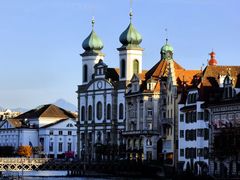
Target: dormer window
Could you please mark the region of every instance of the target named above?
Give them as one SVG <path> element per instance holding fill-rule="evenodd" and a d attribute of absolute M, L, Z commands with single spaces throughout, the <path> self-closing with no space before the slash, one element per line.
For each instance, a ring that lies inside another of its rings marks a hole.
<path fill-rule="evenodd" d="M 156 84 L 156 82 L 154 81 L 149 81 L 147 84 L 147 89 L 151 91 L 153 91 Z"/>
<path fill-rule="evenodd" d="M 232 98 L 233 97 L 233 93 L 232 82 L 231 77 L 228 75 L 227 75 L 224 80 L 224 96 L 223 94 L 224 98 Z"/>
<path fill-rule="evenodd" d="M 94 66 L 95 70 L 95 74 L 96 76 L 103 75 L 104 75 L 104 74 L 107 69 L 107 65 L 103 62 L 104 61 L 100 59 L 98 63 Z"/>
<path fill-rule="evenodd" d="M 132 90 L 133 92 L 137 92 L 138 90 L 138 84 L 133 84 L 132 86 Z"/>

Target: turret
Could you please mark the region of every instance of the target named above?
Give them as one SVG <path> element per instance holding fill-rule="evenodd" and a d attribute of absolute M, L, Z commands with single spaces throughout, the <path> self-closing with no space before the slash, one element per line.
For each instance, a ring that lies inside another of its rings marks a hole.
<path fill-rule="evenodd" d="M 85 51 L 81 54 L 82 58 L 82 70 L 83 74 L 82 79 L 83 84 L 85 84 L 92 80 L 94 72 L 94 67 L 99 61 L 104 59 L 104 55 L 101 51 L 103 48 L 103 44 L 101 40 L 97 35 L 94 30 L 94 26 L 95 22 L 93 18 L 92 20 L 92 30 L 91 32 L 85 40 L 83 41 L 82 46 L 82 47 Z"/>
<path fill-rule="evenodd" d="M 119 49 L 118 47 L 119 54 L 120 70 L 120 80 L 125 80 L 129 82 L 134 74 L 137 74 L 142 72 L 142 57 L 143 49 L 139 46 L 142 41 L 142 37 L 134 27 L 132 23 L 132 10 L 129 15 L 130 15 L 130 22 L 128 26 L 121 34 L 119 38 L 119 40 L 122 45 Z"/>

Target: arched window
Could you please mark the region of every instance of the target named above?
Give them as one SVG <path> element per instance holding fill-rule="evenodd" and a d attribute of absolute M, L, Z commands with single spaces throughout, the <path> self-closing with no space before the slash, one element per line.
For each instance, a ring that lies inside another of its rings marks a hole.
<path fill-rule="evenodd" d="M 87 65 L 84 65 L 83 68 L 83 82 L 87 82 L 88 80 L 88 69 Z"/>
<path fill-rule="evenodd" d="M 111 104 L 108 104 L 107 107 L 107 119 L 111 119 Z"/>
<path fill-rule="evenodd" d="M 81 111 L 81 121 L 85 121 L 85 108 L 86 107 L 82 106 Z"/>
<path fill-rule="evenodd" d="M 128 139 L 127 143 L 128 149 L 131 145 L 131 141 L 132 140 Z"/>
<path fill-rule="evenodd" d="M 92 106 L 90 104 L 88 107 L 88 120 L 92 120 Z"/>
<path fill-rule="evenodd" d="M 139 64 L 138 60 L 134 60 L 133 63 L 133 73 L 134 73 L 138 74 L 139 72 Z"/>
<path fill-rule="evenodd" d="M 122 59 L 121 62 L 121 78 L 125 78 L 126 76 L 126 63 L 124 59 Z"/>
<path fill-rule="evenodd" d="M 124 114 L 123 109 L 123 104 L 121 102 L 119 105 L 119 119 L 123 119 L 123 112 Z"/>
<path fill-rule="evenodd" d="M 97 104 L 97 119 L 100 120 L 102 119 L 102 104 L 103 103 L 99 102 Z"/>

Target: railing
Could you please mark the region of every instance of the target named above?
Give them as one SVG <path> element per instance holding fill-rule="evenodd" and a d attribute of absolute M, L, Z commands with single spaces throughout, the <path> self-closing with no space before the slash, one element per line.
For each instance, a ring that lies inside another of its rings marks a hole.
<path fill-rule="evenodd" d="M 0 158 L 0 171 L 31 171 L 38 168 L 40 166 L 44 164 L 50 160 L 51 159 L 45 158 Z"/>
<path fill-rule="evenodd" d="M 128 131 L 122 132 L 122 135 L 139 135 L 140 134 L 145 135 L 150 134 L 151 135 L 155 135 L 156 133 L 156 135 L 160 133 L 156 130 L 131 130 L 133 131 Z"/>
<path fill-rule="evenodd" d="M 162 125 L 163 124 L 167 124 L 172 125 L 173 123 L 173 119 L 171 118 L 165 118 L 160 121 Z"/>

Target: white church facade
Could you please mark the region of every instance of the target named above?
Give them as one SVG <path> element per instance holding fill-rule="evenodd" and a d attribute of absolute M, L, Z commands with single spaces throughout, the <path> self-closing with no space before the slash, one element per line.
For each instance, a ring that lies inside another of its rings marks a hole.
<path fill-rule="evenodd" d="M 132 24 L 132 12 L 130 12 L 130 22 L 128 26 L 122 33 L 119 38 L 122 47 L 116 49 L 119 51 L 119 68 L 110 68 L 104 63 L 103 44 L 101 40 L 96 34 L 94 30 L 94 21 L 92 21 L 93 29 L 87 38 L 83 41 L 82 46 L 84 50 L 82 54 L 82 71 L 83 73 L 82 84 L 78 86 L 77 95 L 78 93 L 78 139 L 79 145 L 78 154 L 81 159 L 87 161 L 94 160 L 98 160 L 115 157 L 114 151 L 119 155 L 129 159 L 144 160 L 156 160 L 170 158 L 170 162 L 173 166 L 174 141 L 174 122 L 177 122 L 177 115 L 173 115 L 177 108 L 177 105 L 166 104 L 167 92 L 163 92 L 166 88 L 167 78 L 173 72 L 169 72 L 170 64 L 174 67 L 172 71 L 186 70 L 173 60 L 173 48 L 169 45 L 167 39 L 165 44 L 161 49 L 161 56 L 159 61 L 149 70 L 142 70 L 142 63 L 143 49 L 140 45 L 143 39 Z"/>

